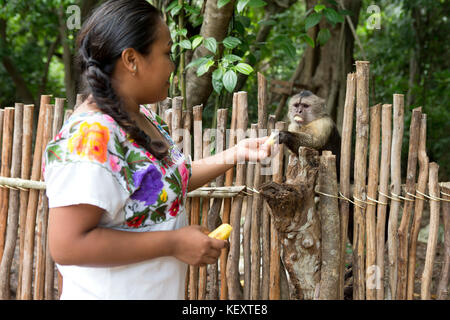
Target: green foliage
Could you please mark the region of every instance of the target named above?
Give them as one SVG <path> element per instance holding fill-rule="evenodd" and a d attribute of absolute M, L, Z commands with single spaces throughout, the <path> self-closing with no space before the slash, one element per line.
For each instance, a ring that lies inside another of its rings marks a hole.
<path fill-rule="evenodd" d="M 365 11 L 373 2 L 364 0 L 361 12 L 360 21 L 357 31 L 367 56 L 367 60 L 371 62 L 370 71 L 374 81 L 370 85 L 375 88 L 375 101 L 371 101 L 372 105 L 376 103 L 392 103 L 392 95 L 396 93 L 405 94 L 405 130 L 402 155 L 402 165 L 403 177 L 406 171 L 406 162 L 408 151 L 410 118 L 412 109 L 422 105 L 422 111 L 427 114 L 427 153 L 431 161 L 436 161 L 440 166 L 439 175 L 441 181 L 448 181 L 450 177 L 450 165 L 449 161 L 450 139 L 448 132 L 450 116 L 449 60 L 445 53 L 449 52 L 449 33 L 442 30 L 450 30 L 450 23 L 448 19 L 449 7 L 442 1 L 419 0 L 405 1 L 392 1 L 384 0 L 379 2 L 381 18 L 380 29 L 372 29 L 368 27 L 367 22 L 372 13 Z M 411 88 L 411 93 L 414 98 L 411 105 L 406 105 L 409 85 L 411 54 L 416 54 L 418 65 L 417 75 Z M 363 59 L 359 48 L 355 47 L 355 59 Z"/>

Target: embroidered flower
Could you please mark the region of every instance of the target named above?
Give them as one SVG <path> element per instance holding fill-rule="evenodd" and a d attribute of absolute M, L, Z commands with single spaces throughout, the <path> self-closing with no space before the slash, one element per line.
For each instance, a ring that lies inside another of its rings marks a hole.
<path fill-rule="evenodd" d="M 179 210 L 180 205 L 180 201 L 179 198 L 176 198 L 169 209 L 169 214 L 174 217 L 176 216 Z"/>
<path fill-rule="evenodd" d="M 184 162 L 182 162 L 178 168 L 179 171 L 182 179 L 182 192 L 184 196 L 185 194 L 189 177 L 189 172 L 187 168 L 186 167 Z"/>
<path fill-rule="evenodd" d="M 111 168 L 113 172 L 120 172 L 121 168 L 121 165 L 119 163 L 119 158 L 116 156 L 111 154 L 109 158 L 109 163 Z"/>
<path fill-rule="evenodd" d="M 161 202 L 166 202 L 167 200 L 167 193 L 165 189 L 163 189 L 160 195 L 160 198 Z"/>
<path fill-rule="evenodd" d="M 126 222 L 129 227 L 137 228 L 137 227 L 141 226 L 142 223 L 146 217 L 146 215 L 137 215 L 139 216 L 135 216 L 128 219 L 127 220 Z"/>
<path fill-rule="evenodd" d="M 91 160 L 95 160 L 101 163 L 107 162 L 107 149 L 109 138 L 110 138 L 109 129 L 97 122 L 90 124 L 85 122 L 80 125 L 77 133 L 70 138 L 68 142 L 68 148 L 70 153 L 76 152 L 79 156 L 83 157 L 87 157 Z"/>
<path fill-rule="evenodd" d="M 161 179 L 162 176 L 155 166 L 149 165 L 145 170 L 136 171 L 133 176 L 134 185 L 138 188 L 131 196 L 132 199 L 141 201 L 145 202 L 145 205 L 150 205 L 154 203 L 158 198 L 159 194 L 162 189 L 164 185 Z"/>

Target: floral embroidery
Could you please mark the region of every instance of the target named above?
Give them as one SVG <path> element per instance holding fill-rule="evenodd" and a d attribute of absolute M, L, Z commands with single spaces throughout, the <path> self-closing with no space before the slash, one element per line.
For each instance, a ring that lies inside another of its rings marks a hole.
<path fill-rule="evenodd" d="M 132 199 L 142 201 L 147 205 L 152 205 L 158 198 L 158 196 L 164 185 L 161 180 L 162 176 L 155 166 L 150 165 L 145 169 L 140 171 L 136 171 L 133 175 L 134 185 L 138 187 L 137 191 L 134 192 L 131 197 Z"/>
<path fill-rule="evenodd" d="M 176 198 L 175 201 L 174 201 L 169 209 L 169 214 L 172 216 L 176 216 L 179 210 L 180 205 L 180 201 L 179 198 Z"/>
<path fill-rule="evenodd" d="M 58 134 L 48 145 L 43 160 L 43 171 L 48 170 L 51 166 L 65 163 L 92 162 L 102 167 L 118 181 L 128 196 L 121 212 L 121 218 L 117 218 L 116 227 L 120 229 L 143 228 L 150 230 L 153 225 L 167 221 L 179 215 L 183 207 L 187 190 L 188 181 L 191 174 L 191 165 L 173 142 L 168 132 L 168 127 L 161 118 L 143 106 L 140 111 L 154 124 L 169 143 L 169 153 L 164 159 L 158 160 L 147 150 L 128 137 L 121 127 L 116 123 L 112 117 L 101 112 L 78 114 L 69 119 Z"/>
<path fill-rule="evenodd" d="M 84 121 L 81 125 L 77 133 L 70 138 L 68 142 L 68 148 L 70 153 L 76 152 L 79 156 L 83 157 L 87 157 L 91 160 L 95 160 L 101 163 L 106 162 L 107 158 L 107 147 L 109 139 L 109 129 L 97 122 L 90 124 Z"/>

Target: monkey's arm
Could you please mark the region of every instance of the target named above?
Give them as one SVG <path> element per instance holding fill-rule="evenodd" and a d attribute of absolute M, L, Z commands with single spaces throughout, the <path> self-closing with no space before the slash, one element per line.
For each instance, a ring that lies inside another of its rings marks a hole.
<path fill-rule="evenodd" d="M 298 150 L 300 146 L 303 146 L 313 148 L 320 151 L 321 144 L 310 134 L 303 132 L 297 132 L 281 131 L 279 134 L 279 143 L 286 145 L 289 149 L 291 151 L 298 156 Z"/>
<path fill-rule="evenodd" d="M 334 123 L 331 119 L 327 117 L 323 117 L 314 121 L 303 127 L 297 131 L 292 130 L 290 126 L 290 131 L 281 131 L 279 135 L 279 142 L 284 144 L 294 153 L 298 156 L 298 150 L 300 146 L 310 147 L 320 151 L 323 149 L 329 140 L 332 133 L 334 127 Z"/>

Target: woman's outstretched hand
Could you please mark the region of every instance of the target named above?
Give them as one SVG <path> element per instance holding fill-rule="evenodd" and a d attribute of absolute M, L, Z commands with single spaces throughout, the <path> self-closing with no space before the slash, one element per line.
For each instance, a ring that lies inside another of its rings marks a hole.
<path fill-rule="evenodd" d="M 276 154 L 279 150 L 278 144 L 273 147 L 273 150 L 271 144 L 264 143 L 269 139 L 269 135 L 265 137 L 257 138 L 249 138 L 241 140 L 236 146 L 237 158 L 238 162 L 243 161 L 247 161 L 258 162 L 265 159 L 269 157 L 273 154 Z"/>

